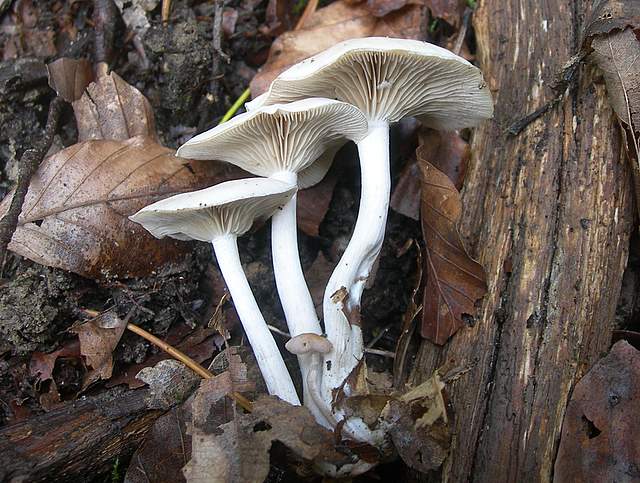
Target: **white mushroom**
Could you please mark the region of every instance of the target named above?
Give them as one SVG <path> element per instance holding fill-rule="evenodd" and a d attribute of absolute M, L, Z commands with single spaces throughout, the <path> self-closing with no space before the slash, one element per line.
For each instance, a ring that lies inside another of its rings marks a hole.
<path fill-rule="evenodd" d="M 325 359 L 330 365 L 323 377 L 325 397 L 329 399 L 332 390 L 340 386 L 363 356 L 363 341 L 360 327 L 349 322 L 345 313 L 358 313 L 365 283 L 382 246 L 390 193 L 389 144 L 389 124 L 410 116 L 418 117 L 425 126 L 448 130 L 471 126 L 492 115 L 492 102 L 490 93 L 479 70 L 464 59 L 440 47 L 420 41 L 375 37 L 344 41 L 313 57 L 307 59 L 283 72 L 273 81 L 268 92 L 251 102 L 247 109 L 255 109 L 262 105 L 294 101 L 306 97 L 321 96 L 347 102 L 356 106 L 367 116 L 369 127 L 367 136 L 357 143 L 361 166 L 362 189 L 359 212 L 352 237 L 326 288 L 323 305 L 325 329 L 334 349 Z"/>
<path fill-rule="evenodd" d="M 193 138 L 180 148 L 177 155 L 192 159 L 211 160 L 216 159 L 229 162 L 257 175 L 274 178 L 304 188 L 319 182 L 328 170 L 336 150 L 348 140 L 358 141 L 366 135 L 367 123 L 365 116 L 353 105 L 329 99 L 311 98 L 284 105 L 269 105 L 238 116 L 231 120 Z M 321 334 L 322 330 L 303 273 L 299 258 L 296 223 L 296 196 L 272 217 L 272 246 L 275 279 L 290 333 L 293 337 L 305 333 Z M 300 355 L 299 360 L 306 394 L 307 369 L 310 363 L 310 356 Z"/>
<path fill-rule="evenodd" d="M 295 388 L 277 346 L 256 302 L 243 270 L 238 253 L 237 237 L 247 232 L 256 220 L 266 219 L 289 201 L 295 193 L 296 187 L 273 179 L 253 178 L 225 182 L 203 190 L 180 194 L 151 204 L 129 218 L 133 221 L 139 223 L 157 238 L 168 236 L 183 240 L 191 239 L 212 243 L 219 266 L 230 292 L 238 314 L 263 376 L 269 392 L 292 404 L 300 404 Z"/>

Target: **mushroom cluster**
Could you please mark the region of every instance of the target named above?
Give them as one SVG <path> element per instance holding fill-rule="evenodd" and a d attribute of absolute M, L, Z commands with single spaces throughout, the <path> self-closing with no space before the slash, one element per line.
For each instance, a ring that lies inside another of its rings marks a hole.
<path fill-rule="evenodd" d="M 372 431 L 360 417 L 346 415 L 333 398 L 337 387 L 349 396 L 353 390 L 346 381 L 365 353 L 359 317 L 360 303 L 365 284 L 382 247 L 390 194 L 389 125 L 407 117 L 415 117 L 430 128 L 449 130 L 472 126 L 492 116 L 492 98 L 479 70 L 464 59 L 438 46 L 414 40 L 373 37 L 345 41 L 284 71 L 273 82 L 267 92 L 247 104 L 247 112 L 188 141 L 176 153 L 184 158 L 227 161 L 261 177 L 223 183 L 197 192 L 178 195 L 150 205 L 131 217 L 157 237 L 168 236 L 211 242 L 224 277 L 270 393 L 294 404 L 301 404 L 288 371 L 256 303 L 239 261 L 236 237 L 248 231 L 254 220 L 272 217 L 272 245 L 275 280 L 291 337 L 285 348 L 298 356 L 303 385 L 303 400 L 321 425 L 334 430 L 339 424 L 343 435 L 381 447 L 386 443 L 382 426 Z M 298 252 L 296 217 L 296 191 L 317 184 L 328 171 L 336 151 L 348 140 L 357 143 L 361 169 L 361 193 L 360 206 L 353 234 L 326 287 L 323 300 L 323 325 L 319 320 L 304 278 Z M 353 474 L 368 469 L 365 463 L 347 469 Z"/>

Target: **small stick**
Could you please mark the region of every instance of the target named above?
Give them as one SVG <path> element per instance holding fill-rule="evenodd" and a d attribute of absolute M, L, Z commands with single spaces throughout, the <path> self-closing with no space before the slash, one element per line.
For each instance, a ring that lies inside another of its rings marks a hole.
<path fill-rule="evenodd" d="M 376 355 L 389 358 L 395 358 L 395 353 L 390 351 L 376 349 L 370 348 L 365 348 L 364 352 L 369 354 Z"/>
<path fill-rule="evenodd" d="M 162 1 L 161 12 L 161 17 L 163 25 L 167 25 L 169 21 L 170 17 L 171 5 L 171 0 L 164 0 Z"/>
<path fill-rule="evenodd" d="M 309 0 L 303 12 L 295 26 L 294 30 L 301 30 L 312 14 L 316 11 L 319 1 L 320 0 Z"/>
<path fill-rule="evenodd" d="M 271 332 L 273 332 L 287 338 L 291 338 L 291 335 L 288 333 L 279 329 L 273 325 L 267 324 L 267 326 Z"/>
<path fill-rule="evenodd" d="M 43 134 L 41 143 L 36 147 L 26 150 L 21 157 L 19 165 L 19 174 L 14 193 L 9 207 L 6 213 L 0 221 L 0 260 L 4 260 L 8 245 L 18 225 L 18 220 L 29 186 L 31 179 L 36 172 L 52 144 L 54 136 L 57 130 L 60 118 L 65 101 L 60 97 L 56 97 L 50 104 L 46 126 Z"/>
<path fill-rule="evenodd" d="M 180 351 L 135 324 L 128 323 L 126 328 L 147 340 L 161 349 L 177 360 L 184 364 L 204 379 L 210 379 L 214 377 L 214 374 Z M 235 400 L 239 405 L 249 412 L 252 412 L 252 402 L 238 392 L 232 392 L 227 395 Z"/>

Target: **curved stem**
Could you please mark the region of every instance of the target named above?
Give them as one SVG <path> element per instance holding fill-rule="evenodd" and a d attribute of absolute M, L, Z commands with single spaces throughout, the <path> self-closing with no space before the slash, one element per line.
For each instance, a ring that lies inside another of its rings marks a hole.
<path fill-rule="evenodd" d="M 284 363 L 283 359 L 262 315 L 247 280 L 240 261 L 237 244 L 237 238 L 232 235 L 216 237 L 212 242 L 219 266 L 228 288 L 248 339 L 253 351 L 269 392 L 294 405 L 299 405 L 300 402 L 291 378 Z"/>
<path fill-rule="evenodd" d="M 326 397 L 330 401 L 332 389 L 339 387 L 355 367 L 363 356 L 364 348 L 359 322 L 360 302 L 365 285 L 373 265 L 379 254 L 383 243 L 390 193 L 389 143 L 389 128 L 387 123 L 370 124 L 369 133 L 358 145 L 361 169 L 361 196 L 359 212 L 352 237 L 341 259 L 331 276 L 326 288 L 323 301 L 324 322 L 328 339 L 333 345 L 333 351 L 325 356 L 323 387 Z M 347 314 L 352 317 L 349 321 Z"/>
<path fill-rule="evenodd" d="M 296 204 L 298 196 L 294 195 L 288 203 L 272 216 L 272 252 L 274 272 L 277 288 L 291 337 L 304 333 L 314 333 L 320 335 L 322 331 L 311 295 L 310 295 L 300 262 L 297 235 Z M 312 355 L 298 355 L 299 363 L 303 386 L 303 401 L 311 409 L 313 405 L 313 399 L 309 395 L 308 378 L 309 368 L 312 363 Z M 284 172 L 272 177 L 292 184 L 297 184 L 297 174 Z"/>

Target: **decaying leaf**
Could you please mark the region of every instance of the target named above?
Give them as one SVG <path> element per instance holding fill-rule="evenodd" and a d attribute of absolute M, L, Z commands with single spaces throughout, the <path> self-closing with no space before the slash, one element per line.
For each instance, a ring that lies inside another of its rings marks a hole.
<path fill-rule="evenodd" d="M 47 65 L 50 87 L 56 91 L 58 96 L 62 97 L 65 101 L 71 103 L 81 98 L 85 91 L 85 88 L 93 81 L 93 72 L 91 64 L 87 59 L 80 59 L 60 58 Z"/>
<path fill-rule="evenodd" d="M 154 366 L 144 368 L 138 373 L 136 377 L 148 385 L 150 390 L 147 406 L 153 409 L 168 409 L 183 401 L 186 396 L 190 395 L 193 390 L 201 380 L 200 376 L 195 373 L 179 361 L 172 359 L 166 359 L 159 362 Z"/>
<path fill-rule="evenodd" d="M 587 60 L 598 67 L 602 71 L 605 81 L 609 100 L 618 118 L 623 138 L 623 145 L 630 161 L 635 183 L 636 199 L 640 200 L 640 1 L 602 0 L 596 6 L 591 17 L 586 24 L 582 49 L 583 55 L 589 54 Z"/>
<path fill-rule="evenodd" d="M 156 240 L 138 224 L 129 221 L 127 217 L 146 205 L 158 200 L 181 192 L 204 188 L 231 177 L 232 171 L 219 163 L 190 161 L 175 157 L 172 150 L 163 147 L 146 137 L 136 137 L 124 142 L 97 140 L 77 144 L 46 158 L 33 178 L 9 249 L 38 263 L 68 270 L 90 278 L 145 276 L 168 263 L 180 261 L 188 251 L 188 245 L 171 239 Z M 8 209 L 11 197 L 10 193 L 0 204 L 0 216 Z"/>
<path fill-rule="evenodd" d="M 405 166 L 402 171 L 390 199 L 390 207 L 396 212 L 415 220 L 420 220 L 420 209 L 422 185 L 420 181 L 420 169 L 416 161 L 412 161 Z"/>
<path fill-rule="evenodd" d="M 293 406 L 273 396 L 263 396 L 253 403 L 253 412 L 239 416 L 233 421 L 222 425 L 215 431 L 193 435 L 193 458 L 185 468 L 185 474 L 188 482 L 230 482 L 263 483 L 269 472 L 269 452 L 274 442 L 279 442 L 301 461 L 328 461 L 338 466 L 354 461 L 355 456 L 346 445 L 340 445 L 341 453 L 334 449 L 333 434 L 317 424 L 308 409 L 302 406 Z M 196 418 L 194 409 L 194 428 Z"/>
<path fill-rule="evenodd" d="M 442 346 L 463 324 L 463 318 L 465 314 L 472 316 L 475 311 L 474 305 L 487 291 L 484 271 L 481 265 L 472 259 L 467 253 L 457 228 L 462 209 L 461 195 L 450 178 L 429 161 L 437 162 L 441 158 L 437 155 L 430 160 L 423 157 L 429 152 L 422 145 L 417 152 L 423 183 L 421 213 L 422 229 L 426 247 L 425 267 L 426 279 L 423 302 L 422 336 Z"/>
<path fill-rule="evenodd" d="M 309 236 L 319 236 L 319 227 L 325 217 L 329 207 L 338 178 L 336 173 L 333 169 L 321 182 L 310 188 L 300 191 L 297 195 L 297 216 L 299 229 Z"/>
<path fill-rule="evenodd" d="M 110 311 L 99 315 L 99 316 L 84 323 L 71 328 L 70 331 L 77 334 L 80 342 L 80 350 L 81 354 L 85 359 L 86 364 L 93 369 L 85 376 L 84 387 L 100 379 L 106 380 L 110 378 L 112 373 L 113 359 L 112 354 L 126 328 L 127 322 L 119 318 L 114 312 Z"/>
<path fill-rule="evenodd" d="M 32 353 L 29 367 L 30 375 L 35 376 L 39 381 L 43 382 L 52 379 L 54 369 L 56 362 L 59 358 L 71 357 L 76 358 L 80 357 L 80 347 L 77 340 L 73 340 L 56 351 L 50 353 L 34 352 Z"/>
<path fill-rule="evenodd" d="M 94 139 L 119 140 L 125 141 L 136 136 L 146 136 L 157 141 L 157 136 L 152 108 L 149 102 L 141 92 L 126 82 L 114 72 L 101 76 L 87 87 L 85 94 L 78 100 L 72 103 L 78 127 L 78 142 Z"/>
<path fill-rule="evenodd" d="M 176 483 L 186 481 L 181 469 L 191 460 L 193 427 L 192 418 L 193 405 L 196 395 L 194 394 L 186 401 L 157 420 L 143 446 L 134 453 L 125 478 L 125 483 L 145 483 L 158 481 Z M 232 390 L 253 390 L 254 365 L 259 375 L 259 370 L 254 362 L 248 366 L 239 357 L 251 353 L 246 347 L 232 347 L 215 357 L 222 375 L 210 382 L 205 383 L 198 393 L 199 400 L 196 405 L 198 428 L 195 432 L 211 429 L 233 420 L 235 414 L 234 407 L 224 395 Z M 205 451 L 199 458 L 209 457 Z"/>
<path fill-rule="evenodd" d="M 554 470 L 554 481 L 560 483 L 582 481 L 637 481 L 640 476 L 640 441 L 638 437 L 640 426 L 640 352 L 624 341 L 618 341 L 608 355 L 596 363 L 574 388 L 564 419 L 559 448 Z"/>
<path fill-rule="evenodd" d="M 382 415 L 394 445 L 404 462 L 412 468 L 421 472 L 427 472 L 438 468 L 447 456 L 451 437 L 449 429 L 446 406 L 443 394 L 444 384 L 436 372 L 433 376 L 423 383 L 400 397 L 390 399 Z"/>
<path fill-rule="evenodd" d="M 343 0 L 338 0 L 314 13 L 305 24 L 304 28 L 291 32 L 286 32 L 278 37 L 272 44 L 267 62 L 251 82 L 251 92 L 254 97 L 266 91 L 272 80 L 286 68 L 343 40 L 371 36 L 386 36 L 403 38 L 424 39 L 426 32 L 426 9 L 420 5 L 408 5 L 381 18 L 374 17 L 365 5 L 351 4 Z"/>

